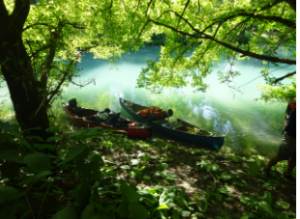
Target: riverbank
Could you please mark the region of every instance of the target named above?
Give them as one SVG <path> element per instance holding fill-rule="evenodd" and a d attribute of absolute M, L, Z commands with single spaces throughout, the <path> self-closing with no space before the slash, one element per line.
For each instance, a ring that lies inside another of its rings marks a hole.
<path fill-rule="evenodd" d="M 267 163 L 268 159 L 261 156 L 251 156 L 247 157 L 223 152 L 213 152 L 205 149 L 189 148 L 175 143 L 171 143 L 160 140 L 156 142 L 147 142 L 124 139 L 124 144 L 112 144 L 108 142 L 102 142 L 99 152 L 103 155 L 106 167 L 113 169 L 116 178 L 124 180 L 131 183 L 140 188 L 149 189 L 160 187 L 166 190 L 174 186 L 178 188 L 178 191 L 184 191 L 184 201 L 169 206 L 172 211 L 179 214 L 178 218 L 275 218 L 290 218 L 287 216 L 296 214 L 296 183 L 290 182 L 283 178 L 282 174 L 286 167 L 286 163 L 282 162 L 277 165 L 275 171 L 272 171 L 270 179 L 266 179 L 261 173 L 262 167 Z M 295 178 L 295 170 L 293 174 Z"/>
<path fill-rule="evenodd" d="M 215 219 L 234 218 L 277 218 L 284 219 L 296 216 L 296 183 L 288 181 L 281 175 L 287 165 L 282 162 L 277 165 L 276 171 L 272 171 L 270 179 L 266 179 L 259 170 L 266 164 L 267 159 L 261 156 L 253 156 L 247 157 L 229 153 L 225 150 L 213 151 L 183 145 L 175 141 L 166 141 L 158 139 L 151 141 L 129 139 L 97 128 L 84 128 L 77 131 L 62 131 L 56 126 L 47 129 L 55 135 L 44 142 L 41 138 L 23 138 L 18 128 L 7 124 L 0 123 L 0 210 L 0 215 L 6 218 L 10 215 L 18 218 L 37 215 L 41 218 L 62 218 L 66 215 L 74 215 L 70 219 L 78 217 L 85 218 L 104 218 L 111 219 L 128 218 L 133 219 L 164 218 L 211 218 Z M 56 151 L 50 155 L 49 150 Z M 28 204 L 32 211 L 28 211 Z"/>

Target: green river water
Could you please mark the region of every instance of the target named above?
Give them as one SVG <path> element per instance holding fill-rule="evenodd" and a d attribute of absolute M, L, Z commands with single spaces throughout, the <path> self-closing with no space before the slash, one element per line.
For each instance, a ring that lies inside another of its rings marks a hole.
<path fill-rule="evenodd" d="M 258 154 L 271 157 L 277 150 L 280 142 L 283 125 L 283 120 L 286 104 L 280 103 L 267 103 L 253 100 L 261 95 L 256 86 L 264 83 L 263 77 L 258 77 L 264 66 L 262 61 L 253 59 L 236 61 L 233 68 L 243 74 L 229 84 L 220 84 L 217 74 L 219 70 L 223 71 L 231 67 L 227 61 L 221 61 L 220 65 L 215 66 L 212 73 L 205 80 L 211 87 L 204 93 L 198 92 L 194 93 L 192 87 L 186 87 L 181 89 L 165 88 L 161 94 L 152 94 L 144 89 L 135 88 L 137 79 L 142 67 L 146 67 L 146 60 L 151 59 L 155 60 L 159 51 L 160 47 L 146 47 L 135 53 L 123 56 L 121 60 L 117 61 L 112 67 L 107 60 L 94 60 L 92 54 L 86 54 L 78 65 L 81 77 L 76 79 L 76 83 L 82 83 L 92 77 L 96 82 L 82 88 L 72 85 L 64 89 L 62 97 L 55 102 L 53 111 L 55 115 L 60 115 L 55 120 L 57 124 L 64 123 L 65 128 L 70 126 L 70 121 L 65 119 L 64 113 L 61 108 L 61 102 L 67 102 L 71 97 L 76 97 L 79 104 L 83 107 L 95 109 L 102 109 L 108 107 L 115 111 L 121 111 L 123 117 L 131 118 L 119 106 L 118 97 L 120 96 L 137 103 L 147 106 L 157 106 L 164 109 L 172 109 L 175 116 L 182 119 L 203 129 L 217 134 L 226 136 L 223 148 L 228 148 L 236 153 L 251 154 Z M 5 101 L 0 108 L 0 115 L 2 119 L 11 119 L 13 114 L 13 108 L 9 99 L 7 88 L 3 87 L 0 91 L 0 98 Z M 283 64 L 281 69 L 272 72 L 274 77 L 279 77 L 296 69 L 294 65 L 288 66 Z M 290 52 L 279 50 L 281 57 L 289 57 Z M 285 79 L 283 83 L 289 83 L 289 79 Z M 167 135 L 158 137 L 168 139 Z M 275 70 L 272 65 L 270 71 Z"/>

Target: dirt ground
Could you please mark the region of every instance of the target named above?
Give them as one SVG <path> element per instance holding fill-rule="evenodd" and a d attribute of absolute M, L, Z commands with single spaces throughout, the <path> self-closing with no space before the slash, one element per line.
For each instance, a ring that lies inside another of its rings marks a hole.
<path fill-rule="evenodd" d="M 98 150 L 102 153 L 105 162 L 108 166 L 112 164 L 116 166 L 115 172 L 118 179 L 123 179 L 144 188 L 151 188 L 154 186 L 160 186 L 162 187 L 175 186 L 185 190 L 187 200 L 196 202 L 202 199 L 207 191 L 212 194 L 209 200 L 207 209 L 200 211 L 205 218 L 216 218 L 216 215 L 225 215 L 224 218 L 240 218 L 248 212 L 256 212 L 255 199 L 260 200 L 266 192 L 270 192 L 272 201 L 272 206 L 276 206 L 276 202 L 281 201 L 288 203 L 290 206 L 280 209 L 290 212 L 296 213 L 296 183 L 286 180 L 282 175 L 284 168 L 283 162 L 274 170 L 271 171 L 271 177 L 267 178 L 261 174 L 261 169 L 268 162 L 267 158 L 258 156 L 248 157 L 232 154 L 228 154 L 222 150 L 218 152 L 194 148 L 189 145 L 182 146 L 177 143 L 163 140 L 159 140 L 155 142 L 134 141 L 133 145 L 122 145 L 112 148 L 102 147 Z M 133 164 L 131 160 L 139 160 L 139 167 L 144 166 L 141 177 L 134 177 L 130 174 L 130 170 L 121 167 L 128 166 L 133 167 L 138 164 Z M 168 167 L 162 175 L 158 170 L 158 167 L 161 163 L 165 163 Z M 248 170 L 251 165 L 259 167 L 259 171 L 255 174 L 250 174 Z M 207 170 L 207 164 L 213 165 L 218 168 Z M 219 188 L 225 188 L 228 190 L 224 192 Z M 199 207 L 195 207 L 195 211 L 199 211 Z M 251 200 L 254 201 L 251 205 Z"/>

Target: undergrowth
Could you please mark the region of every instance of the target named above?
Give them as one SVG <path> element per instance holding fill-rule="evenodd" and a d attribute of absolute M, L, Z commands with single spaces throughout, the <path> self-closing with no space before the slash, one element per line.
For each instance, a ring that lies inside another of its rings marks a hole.
<path fill-rule="evenodd" d="M 92 129 L 84 128 L 75 132 L 66 133 L 62 132 L 55 126 L 47 129 L 55 135 L 44 142 L 39 136 L 24 138 L 18 128 L 0 122 L 0 219 L 29 218 L 38 219 L 42 218 L 65 219 L 100 219 L 126 218 L 135 219 L 158 218 L 166 219 L 193 218 L 246 218 L 295 218 L 295 204 L 291 199 L 289 194 L 282 194 L 286 187 L 291 188 L 297 188 L 293 183 L 292 187 L 278 172 L 283 171 L 287 166 L 283 163 L 277 164 L 277 172 L 272 173 L 272 178 L 268 180 L 260 173 L 260 169 L 266 163 L 266 159 L 260 156 L 244 157 L 232 154 L 223 155 L 218 152 L 213 152 L 197 148 L 187 148 L 161 141 L 152 142 L 137 140 L 131 140 L 112 133 L 113 130 Z"/>

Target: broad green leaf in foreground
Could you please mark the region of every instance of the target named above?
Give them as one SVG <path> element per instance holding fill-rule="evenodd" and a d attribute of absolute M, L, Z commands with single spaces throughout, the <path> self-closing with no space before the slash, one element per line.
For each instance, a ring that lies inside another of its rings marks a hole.
<path fill-rule="evenodd" d="M 145 219 L 150 217 L 148 216 L 150 216 L 148 211 L 143 205 L 139 204 L 130 204 L 128 207 L 129 214 L 129 218 L 132 219 Z"/>
<path fill-rule="evenodd" d="M 4 160 L 11 161 L 19 163 L 22 163 L 22 161 L 19 155 L 19 152 L 16 150 L 0 150 L 0 160 Z"/>
<path fill-rule="evenodd" d="M 256 163 L 252 164 L 251 164 L 247 170 L 247 171 L 249 174 L 254 176 L 259 174 L 260 172 L 260 168 L 258 164 Z"/>
<path fill-rule="evenodd" d="M 220 179 L 225 180 L 223 181 L 227 181 L 231 179 L 232 177 L 232 175 L 226 172 L 225 172 L 221 174 Z"/>
<path fill-rule="evenodd" d="M 23 162 L 28 165 L 28 166 L 33 172 L 37 173 L 41 171 L 46 171 L 51 169 L 50 159 L 48 155 L 43 153 L 37 152 L 29 154 L 28 154 L 23 158 Z"/>
<path fill-rule="evenodd" d="M 52 219 L 74 219 L 76 218 L 75 209 L 75 208 L 71 206 L 68 206 L 64 208 L 53 215 Z"/>
<path fill-rule="evenodd" d="M 63 163 L 69 162 L 70 161 L 78 157 L 86 148 L 87 147 L 82 144 L 78 144 L 80 145 L 77 145 L 77 147 L 68 152 L 68 153 L 63 161 Z"/>
<path fill-rule="evenodd" d="M 127 185 L 126 183 L 122 182 L 120 188 L 122 197 L 126 200 L 126 202 L 133 204 L 138 203 L 139 199 L 139 195 L 138 194 L 132 187 Z"/>
<path fill-rule="evenodd" d="M 20 195 L 19 196 L 18 190 L 13 187 L 9 186 L 4 186 L 0 185 L 0 204 L 4 203 L 5 201 L 9 201 L 17 199 Z"/>
<path fill-rule="evenodd" d="M 290 204 L 284 201 L 277 201 L 276 204 L 281 207 L 285 209 L 289 209 L 290 205 Z"/>

